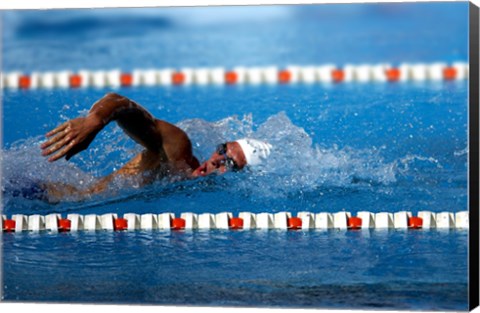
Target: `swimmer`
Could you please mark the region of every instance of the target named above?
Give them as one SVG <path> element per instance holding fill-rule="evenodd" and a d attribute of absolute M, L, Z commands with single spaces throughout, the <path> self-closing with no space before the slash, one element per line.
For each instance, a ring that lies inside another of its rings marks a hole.
<path fill-rule="evenodd" d="M 103 192 L 113 180 L 119 177 L 139 179 L 142 186 L 151 183 L 159 178 L 168 177 L 193 178 L 205 176 L 215 173 L 222 174 L 228 171 L 239 171 L 247 166 L 256 166 L 269 156 L 272 145 L 265 142 L 249 138 L 219 144 L 216 150 L 207 161 L 201 164 L 193 154 L 191 141 L 185 132 L 174 125 L 162 120 L 157 119 L 144 108 L 130 99 L 114 93 L 109 93 L 94 104 L 86 117 L 79 117 L 68 121 L 57 127 L 46 134 L 48 140 L 41 145 L 42 155 L 48 157 L 50 162 L 56 161 L 64 157 L 68 160 L 88 147 L 95 137 L 107 124 L 114 121 L 135 141 L 146 149 L 134 157 L 118 170 L 102 178 L 91 187 L 85 190 L 79 190 L 75 187 L 69 185 L 49 184 L 45 185 L 49 198 L 58 200 L 67 195 L 76 195 L 83 196 Z"/>

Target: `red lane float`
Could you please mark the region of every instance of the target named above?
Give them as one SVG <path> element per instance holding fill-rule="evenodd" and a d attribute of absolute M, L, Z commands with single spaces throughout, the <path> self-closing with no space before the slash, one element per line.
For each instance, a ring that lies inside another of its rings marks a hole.
<path fill-rule="evenodd" d="M 362 225 L 362 219 L 358 217 L 349 217 L 347 221 L 347 227 L 350 229 L 361 229 Z"/>
<path fill-rule="evenodd" d="M 181 72 L 176 72 L 172 74 L 172 84 L 177 85 L 182 85 L 185 81 L 185 75 Z"/>
<path fill-rule="evenodd" d="M 292 217 L 287 219 L 287 228 L 290 230 L 294 230 L 301 229 L 302 227 L 302 219 L 297 217 Z"/>
<path fill-rule="evenodd" d="M 185 219 L 181 218 L 173 218 L 171 222 L 171 229 L 174 230 L 180 230 L 185 229 L 186 223 Z"/>
<path fill-rule="evenodd" d="M 290 82 L 292 76 L 290 71 L 286 70 L 283 70 L 278 73 L 278 81 L 283 84 L 286 84 Z"/>
<path fill-rule="evenodd" d="M 234 230 L 237 229 L 243 229 L 244 224 L 244 220 L 241 218 L 237 218 L 233 217 L 229 219 L 229 228 Z"/>
<path fill-rule="evenodd" d="M 67 232 L 71 230 L 71 221 L 68 219 L 58 219 L 58 231 L 63 232 Z"/>
<path fill-rule="evenodd" d="M 387 81 L 391 82 L 395 82 L 399 81 L 400 77 L 401 74 L 399 69 L 397 68 L 392 68 L 385 70 L 385 74 L 387 79 Z"/>
<path fill-rule="evenodd" d="M 128 73 L 122 73 L 120 77 L 120 83 L 122 87 L 128 87 L 132 86 L 133 82 L 133 78 L 132 74 Z"/>
<path fill-rule="evenodd" d="M 120 231 L 127 230 L 128 228 L 128 221 L 126 219 L 122 218 L 116 218 L 118 219 L 114 219 L 114 230 L 116 231 Z"/>
<path fill-rule="evenodd" d="M 443 76 L 445 80 L 452 80 L 456 79 L 457 75 L 457 70 L 455 68 L 451 67 L 448 67 L 443 70 Z"/>
<path fill-rule="evenodd" d="M 408 227 L 410 228 L 419 229 L 417 228 L 422 228 L 423 224 L 423 219 L 419 217 L 410 217 L 408 221 Z"/>
<path fill-rule="evenodd" d="M 345 74 L 343 70 L 339 69 L 334 69 L 336 70 L 332 70 L 332 79 L 335 83 L 339 83 L 343 81 L 345 76 Z"/>
<path fill-rule="evenodd" d="M 31 84 L 31 79 L 30 77 L 26 75 L 23 75 L 19 77 L 19 88 L 23 89 L 27 89 L 30 88 Z"/>
<path fill-rule="evenodd" d="M 232 85 L 237 83 L 238 77 L 237 73 L 232 71 L 230 71 L 225 73 L 225 81 L 227 84 Z"/>
<path fill-rule="evenodd" d="M 3 231 L 6 232 L 15 232 L 16 224 L 15 220 L 5 220 L 4 222 Z"/>
<path fill-rule="evenodd" d="M 69 77 L 69 83 L 71 88 L 77 88 L 81 87 L 82 83 L 82 78 L 81 76 L 77 74 L 74 74 Z"/>

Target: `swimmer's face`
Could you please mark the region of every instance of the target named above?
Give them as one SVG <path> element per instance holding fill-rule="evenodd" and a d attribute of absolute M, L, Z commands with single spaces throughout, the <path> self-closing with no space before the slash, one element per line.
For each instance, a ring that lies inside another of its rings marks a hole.
<path fill-rule="evenodd" d="M 228 171 L 234 170 L 232 171 L 241 170 L 247 164 L 245 156 L 241 147 L 237 142 L 227 142 L 227 143 L 220 145 L 210 158 L 194 171 L 192 174 L 195 177 L 202 176 L 206 176 L 213 173 L 222 174 Z"/>

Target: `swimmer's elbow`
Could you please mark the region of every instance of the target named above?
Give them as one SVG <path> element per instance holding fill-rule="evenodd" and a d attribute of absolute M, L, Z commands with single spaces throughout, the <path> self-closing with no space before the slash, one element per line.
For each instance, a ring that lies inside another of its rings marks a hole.
<path fill-rule="evenodd" d="M 109 92 L 105 94 L 103 98 L 113 100 L 125 99 L 123 98 L 126 98 L 114 92 Z"/>

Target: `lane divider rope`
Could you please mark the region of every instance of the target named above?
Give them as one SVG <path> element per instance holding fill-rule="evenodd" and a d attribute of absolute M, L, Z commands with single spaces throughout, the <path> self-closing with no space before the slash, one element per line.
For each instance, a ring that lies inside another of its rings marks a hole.
<path fill-rule="evenodd" d="M 322 212 L 318 213 L 308 212 L 298 212 L 295 217 L 289 212 L 267 213 L 260 213 L 242 212 L 235 218 L 231 212 L 223 212 L 215 214 L 207 213 L 198 214 L 189 212 L 176 216 L 172 213 L 165 213 L 155 214 L 151 213 L 143 214 L 127 213 L 120 217 L 115 213 L 79 215 L 80 214 L 68 214 L 66 218 L 57 213 L 45 215 L 31 215 L 13 214 L 9 220 L 4 214 L 2 218 L 2 231 L 7 232 L 14 232 L 18 233 L 30 231 L 35 232 L 45 231 L 60 232 L 95 231 L 105 230 L 110 231 L 161 230 L 209 230 L 213 229 L 232 230 L 268 230 L 272 229 L 291 230 L 339 229 L 343 230 L 368 229 L 469 229 L 469 211 L 436 213 L 428 211 L 421 211 L 414 217 L 410 211 L 402 211 L 394 213 L 386 212 L 374 213 L 366 211 L 359 211 L 355 217 L 349 212 L 342 211 L 334 213 Z"/>
<path fill-rule="evenodd" d="M 234 85 L 249 84 L 253 85 L 266 84 L 289 84 L 302 83 L 306 84 L 321 83 L 332 84 L 330 83 L 355 82 L 363 83 L 372 82 L 410 82 L 468 80 L 469 66 L 466 62 L 445 63 L 439 62 L 429 64 L 423 63 L 409 64 L 405 63 L 395 66 L 388 64 L 363 64 L 357 65 L 347 64 L 341 67 L 331 64 L 327 64 L 316 66 L 297 66 L 293 65 L 280 68 L 274 66 L 260 67 L 236 67 L 229 69 L 218 67 L 214 68 L 150 69 L 137 69 L 130 72 L 125 72 L 117 69 L 92 71 L 88 70 L 49 72 L 36 72 L 26 73 L 15 71 L 1 74 L 0 84 L 2 88 L 19 89 L 86 88 L 91 87 L 98 88 L 113 87 L 157 86 L 208 85 Z"/>

